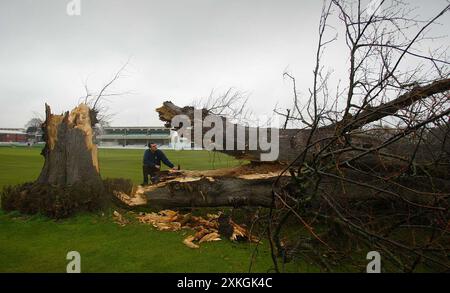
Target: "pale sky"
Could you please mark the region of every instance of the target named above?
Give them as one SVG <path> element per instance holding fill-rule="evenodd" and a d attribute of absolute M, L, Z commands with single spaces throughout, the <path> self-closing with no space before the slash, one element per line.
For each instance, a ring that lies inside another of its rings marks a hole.
<path fill-rule="evenodd" d="M 297 78 L 299 92 L 306 94 L 311 82 L 317 38 L 317 30 L 322 1 L 314 0 L 159 0 L 81 0 L 81 16 L 70 16 L 65 12 L 69 0 L 0 0 L 0 127 L 22 127 L 37 112 L 43 114 L 46 101 L 56 113 L 72 109 L 84 93 L 84 82 L 87 78 L 91 91 L 97 91 L 127 59 L 131 58 L 126 77 L 117 82 L 113 90 L 117 92 L 130 91 L 130 95 L 111 98 L 108 104 L 111 113 L 116 113 L 111 125 L 137 126 L 144 125 L 162 125 L 154 109 L 168 99 L 181 106 L 189 104 L 195 99 L 208 96 L 214 88 L 218 94 L 232 87 L 248 94 L 250 106 L 256 114 L 269 114 L 275 105 L 288 106 L 292 99 L 291 83 L 281 76 L 286 69 Z M 327 52 L 327 60 L 335 69 L 337 74 L 344 74 L 346 69 L 345 47 L 337 45 L 334 50 Z M 418 13 L 425 18 L 435 14 L 445 7 L 447 0 L 412 1 L 414 6 L 419 6 Z M 447 33 L 450 22 L 448 15 L 441 19 L 440 31 Z"/>

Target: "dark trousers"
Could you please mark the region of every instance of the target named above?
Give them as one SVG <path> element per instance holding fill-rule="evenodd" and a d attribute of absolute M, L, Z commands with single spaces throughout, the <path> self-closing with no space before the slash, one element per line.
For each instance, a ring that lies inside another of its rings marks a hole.
<path fill-rule="evenodd" d="M 143 165 L 143 178 L 144 178 L 143 182 L 146 184 L 148 184 L 148 177 L 150 174 L 151 180 L 151 182 L 154 183 L 158 182 L 159 178 L 159 173 L 160 169 L 155 167 L 154 165 L 148 166 L 150 165 Z"/>

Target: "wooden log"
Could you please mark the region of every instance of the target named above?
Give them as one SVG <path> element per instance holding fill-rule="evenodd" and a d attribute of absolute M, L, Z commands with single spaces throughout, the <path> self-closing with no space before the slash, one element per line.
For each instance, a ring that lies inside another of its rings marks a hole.
<path fill-rule="evenodd" d="M 270 207 L 272 203 L 272 191 L 273 183 L 278 177 L 283 166 L 278 164 L 262 165 L 254 168 L 255 163 L 251 165 L 217 170 L 201 171 L 185 171 L 173 173 L 164 173 L 161 182 L 148 186 L 138 186 L 133 188 L 131 195 L 123 192 L 114 192 L 116 202 L 121 204 L 125 208 L 133 209 L 141 207 L 156 209 L 191 207 L 241 207 L 245 206 Z M 428 206 L 434 206 L 437 197 L 446 200 L 449 195 L 450 181 L 436 178 L 431 180 L 436 184 L 433 197 L 429 191 L 430 180 L 427 176 L 418 177 L 407 177 L 387 182 L 382 178 L 377 179 L 351 170 L 341 170 L 341 172 L 321 174 L 320 189 L 312 202 L 320 203 L 322 194 L 332 195 L 338 201 L 378 201 L 407 203 Z M 294 197 L 298 199 L 307 194 L 311 195 L 315 189 L 314 184 L 304 185 L 300 188 L 286 172 L 279 180 L 278 194 L 290 194 L 282 200 L 291 204 Z M 275 206 L 282 206 L 282 202 L 277 198 Z"/>
<path fill-rule="evenodd" d="M 139 186 L 134 188 L 131 195 L 120 192 L 113 193 L 117 199 L 128 207 L 144 206 L 154 208 L 199 207 L 213 207 L 230 206 L 234 207 L 249 206 L 253 206 L 270 207 L 272 199 L 271 194 L 272 183 L 278 176 L 283 166 L 276 164 L 257 166 L 251 165 L 217 170 L 201 171 L 183 171 L 169 174 L 167 173 L 163 174 L 159 183 L 147 186 Z M 285 176 L 283 180 L 289 180 L 289 177 Z"/>

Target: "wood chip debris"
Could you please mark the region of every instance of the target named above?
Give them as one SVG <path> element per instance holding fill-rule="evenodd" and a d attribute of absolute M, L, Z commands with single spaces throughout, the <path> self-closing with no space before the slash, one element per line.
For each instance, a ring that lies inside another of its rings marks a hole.
<path fill-rule="evenodd" d="M 197 232 L 193 235 L 189 235 L 182 241 L 188 248 L 198 249 L 200 244 L 205 242 L 220 241 L 222 236 L 219 233 L 219 220 L 220 214 L 207 214 L 206 219 L 202 217 L 194 216 L 190 213 L 186 214 L 180 214 L 179 212 L 171 210 L 163 210 L 157 213 L 141 213 L 137 218 L 140 223 L 149 224 L 161 231 L 177 231 L 183 229 L 191 229 Z M 234 241 L 241 240 L 248 240 L 254 242 L 260 242 L 257 237 L 251 235 L 245 227 L 237 224 L 230 219 L 228 223 L 234 231 L 229 239 Z"/>
<path fill-rule="evenodd" d="M 127 219 L 122 216 L 119 212 L 115 211 L 113 213 L 113 218 L 115 223 L 119 224 L 120 226 L 124 226 L 128 224 L 130 222 Z"/>

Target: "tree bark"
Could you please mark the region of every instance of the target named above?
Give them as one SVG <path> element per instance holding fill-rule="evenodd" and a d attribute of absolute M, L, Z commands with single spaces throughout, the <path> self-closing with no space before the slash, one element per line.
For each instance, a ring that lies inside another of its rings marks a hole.
<path fill-rule="evenodd" d="M 266 164 L 255 163 L 239 167 L 215 170 L 201 171 L 182 171 L 174 173 L 163 172 L 160 183 L 148 186 L 138 186 L 127 192 L 113 191 L 115 202 L 128 209 L 138 209 L 144 207 L 155 209 L 160 209 L 190 207 L 269 207 L 273 204 L 272 199 L 272 185 L 281 173 L 282 166 L 278 164 Z M 411 178 L 400 178 L 391 182 L 387 182 L 381 178 L 377 179 L 349 170 L 345 170 L 340 173 L 323 173 L 319 190 L 315 198 L 317 203 L 321 201 L 321 193 L 332 195 L 335 199 L 349 201 L 377 201 L 389 199 L 391 202 L 408 203 L 427 206 L 435 206 L 436 197 L 424 196 L 421 192 L 427 192 L 432 181 L 426 176 Z M 315 185 L 305 185 L 301 187 L 287 174 L 285 174 L 278 179 L 281 187 L 277 189 L 279 194 L 290 194 L 282 200 L 290 204 L 294 204 L 293 199 L 297 200 L 306 194 L 314 194 Z M 437 186 L 435 192 L 445 198 L 450 187 L 450 181 L 434 178 L 433 182 Z M 283 202 L 276 197 L 275 206 L 283 206 Z M 339 180 L 345 171 L 345 178 L 352 178 L 348 180 Z M 414 187 L 414 190 L 407 187 Z"/>
<path fill-rule="evenodd" d="M 115 198 L 127 207 L 144 206 L 152 208 L 202 207 L 209 207 L 230 206 L 234 207 L 247 206 L 255 206 L 270 207 L 272 198 L 271 193 L 272 183 L 279 174 L 283 167 L 277 164 L 261 165 L 249 164 L 241 167 L 203 171 L 181 171 L 174 173 L 163 173 L 161 177 L 161 182 L 153 185 L 143 187 L 141 186 L 135 187 L 129 195 L 123 192 L 114 192 Z M 288 176 L 284 176 L 282 180 L 288 180 Z"/>
<path fill-rule="evenodd" d="M 38 178 L 37 183 L 43 184 L 47 183 L 52 185 L 65 186 L 69 186 L 78 183 L 102 188 L 103 184 L 100 176 L 97 152 L 97 147 L 93 142 L 93 131 L 92 127 L 95 123 L 95 116 L 87 105 L 81 104 L 70 112 L 60 115 L 51 114 L 50 106 L 46 105 L 46 119 L 42 127 L 46 144 L 41 154 L 43 155 L 45 160 L 44 165 Z"/>

